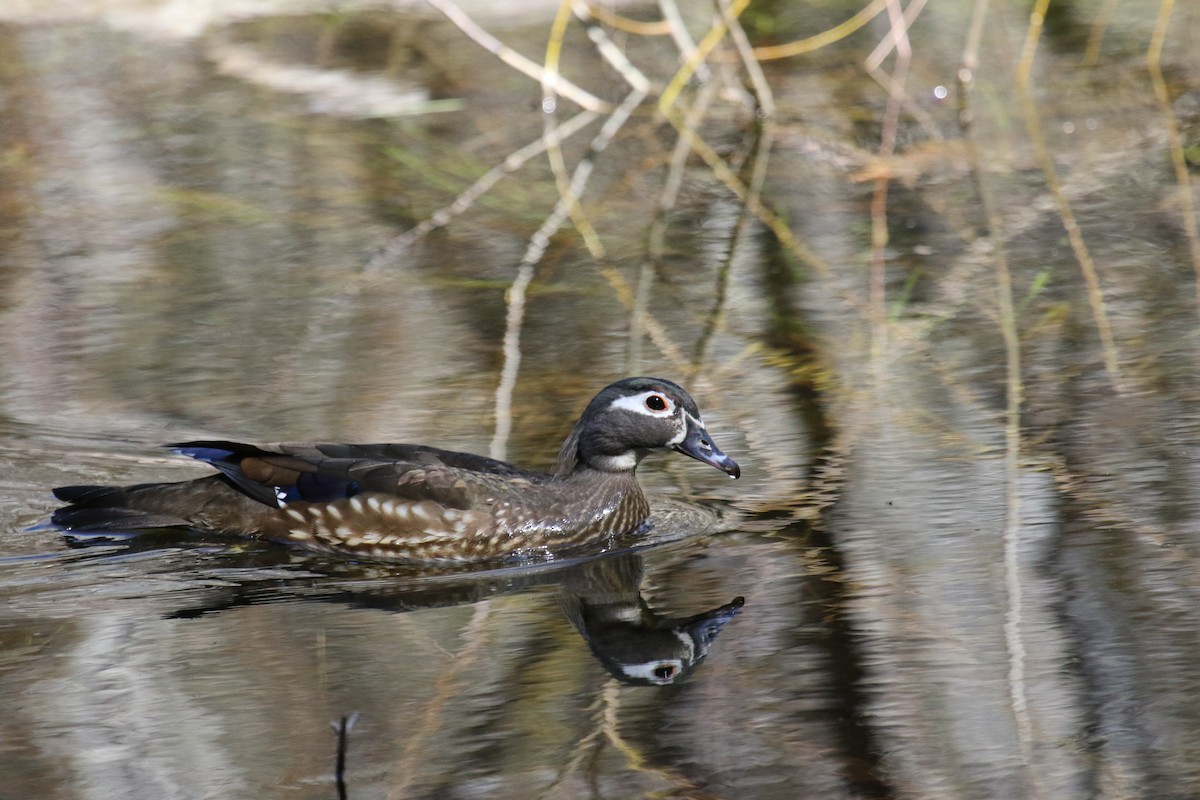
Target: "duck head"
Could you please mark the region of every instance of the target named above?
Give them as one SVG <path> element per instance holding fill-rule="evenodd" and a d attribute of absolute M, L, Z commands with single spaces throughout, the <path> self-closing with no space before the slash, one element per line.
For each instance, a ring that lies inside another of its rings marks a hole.
<path fill-rule="evenodd" d="M 707 431 L 695 402 L 683 388 L 668 380 L 648 377 L 636 377 L 622 380 L 607 386 L 593 398 L 564 444 L 558 458 L 556 475 L 570 474 L 579 464 L 605 472 L 632 472 L 646 454 L 654 450 L 672 449 L 719 469 L 733 478 L 740 477 L 740 466 L 719 449 Z"/>

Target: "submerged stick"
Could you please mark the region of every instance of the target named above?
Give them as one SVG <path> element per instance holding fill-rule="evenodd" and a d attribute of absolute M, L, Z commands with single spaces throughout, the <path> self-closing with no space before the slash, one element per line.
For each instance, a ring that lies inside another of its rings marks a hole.
<path fill-rule="evenodd" d="M 348 734 L 358 720 L 358 712 L 354 712 L 348 716 L 343 716 L 339 721 L 330 723 L 337 736 L 337 744 L 335 774 L 335 782 L 339 800 L 346 800 L 348 795 L 345 781 L 346 759 L 348 744 Z"/>

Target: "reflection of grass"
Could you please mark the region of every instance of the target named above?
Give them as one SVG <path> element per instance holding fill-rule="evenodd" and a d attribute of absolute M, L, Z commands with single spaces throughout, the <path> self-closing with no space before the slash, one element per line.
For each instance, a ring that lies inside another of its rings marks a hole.
<path fill-rule="evenodd" d="M 451 276 L 444 273 L 432 274 L 433 273 L 412 278 L 423 285 L 440 288 L 500 291 L 506 290 L 511 284 L 510 280 Z M 592 293 L 577 286 L 558 283 L 535 282 L 530 284 L 528 291 L 529 296 Z"/>
<path fill-rule="evenodd" d="M 418 142 L 408 147 L 390 147 L 385 149 L 385 154 L 393 163 L 389 168 L 394 177 L 405 181 L 406 186 L 419 186 L 440 191 L 452 196 L 461 192 L 488 171 L 489 167 L 461 149 L 446 149 L 442 152 L 431 152 L 431 148 L 437 146 L 432 142 Z M 544 215 L 544 207 L 549 196 L 545 191 L 534 191 L 527 188 L 538 183 L 509 180 L 498 182 L 492 190 L 479 198 L 478 204 L 491 210 L 502 211 L 509 217 L 540 220 Z M 431 196 L 429 205 L 433 207 L 442 200 Z M 409 192 L 410 201 L 413 195 Z"/>
<path fill-rule="evenodd" d="M 259 224 L 277 220 L 278 214 L 230 195 L 219 193 L 173 187 L 160 189 L 157 195 L 163 201 L 173 204 L 184 214 L 202 216 L 217 219 L 224 219 L 242 223 Z"/>

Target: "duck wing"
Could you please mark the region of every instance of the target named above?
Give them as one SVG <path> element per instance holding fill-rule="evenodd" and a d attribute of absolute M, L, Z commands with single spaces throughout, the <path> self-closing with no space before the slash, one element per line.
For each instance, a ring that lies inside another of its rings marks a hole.
<path fill-rule="evenodd" d="M 472 454 L 410 444 L 285 444 L 255 445 L 226 441 L 200 441 L 171 445 L 173 451 L 205 462 L 218 469 L 235 489 L 265 505 L 276 507 L 299 501 L 314 503 L 329 502 L 367 492 L 386 494 L 415 501 L 431 500 L 451 508 L 470 509 L 478 506 L 481 496 L 548 481 L 547 475 L 520 469 L 509 463 Z"/>

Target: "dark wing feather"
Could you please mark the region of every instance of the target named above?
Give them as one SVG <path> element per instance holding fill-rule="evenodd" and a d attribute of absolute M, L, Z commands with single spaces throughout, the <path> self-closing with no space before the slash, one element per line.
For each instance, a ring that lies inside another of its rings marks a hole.
<path fill-rule="evenodd" d="M 272 506 L 295 501 L 326 502 L 366 492 L 377 492 L 415 500 L 433 500 L 449 507 L 465 509 L 475 507 L 481 495 L 509 489 L 512 481 L 538 483 L 548 480 L 548 476 L 519 469 L 511 464 L 477 455 L 408 444 L 281 444 L 258 446 L 222 441 L 203 441 L 172 445 L 173 451 L 204 461 L 218 469 L 235 488 L 261 503 Z"/>

